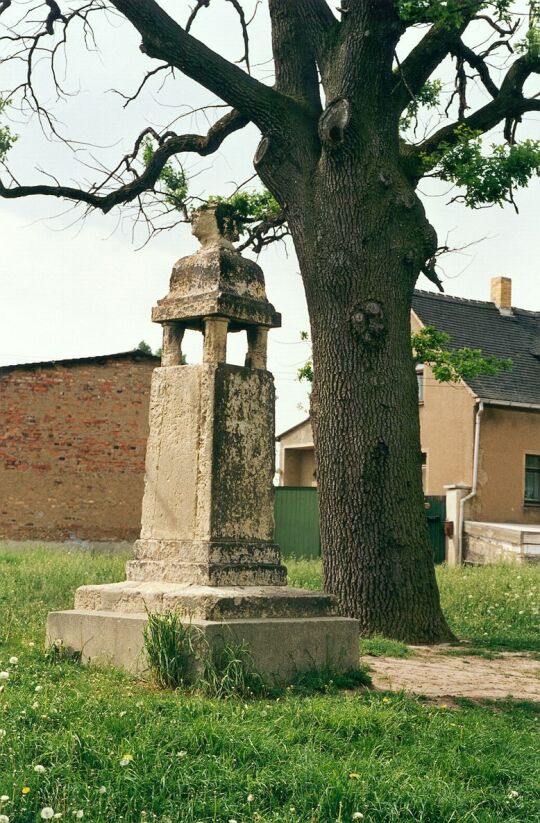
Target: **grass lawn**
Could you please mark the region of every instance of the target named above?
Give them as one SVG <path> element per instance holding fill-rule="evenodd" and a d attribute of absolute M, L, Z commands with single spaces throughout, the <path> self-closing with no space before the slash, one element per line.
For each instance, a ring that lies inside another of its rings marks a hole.
<path fill-rule="evenodd" d="M 462 705 L 455 710 L 395 695 L 362 691 L 301 697 L 291 693 L 277 700 L 215 700 L 159 690 L 114 670 L 84 669 L 73 663 L 48 661 L 41 648 L 47 611 L 72 606 L 74 588 L 83 583 L 123 579 L 123 558 L 42 551 L 12 552 L 0 548 L 0 670 L 10 673 L 0 687 L 0 796 L 7 796 L 0 809 L 11 823 L 37 823 L 45 806 L 68 820 L 80 811 L 89 822 L 183 821 L 326 823 L 359 819 L 374 822 L 406 821 L 529 822 L 540 819 L 538 713 L 528 704 Z M 443 602 L 454 631 L 484 648 L 538 650 L 538 601 L 540 569 L 438 570 Z M 316 562 L 290 564 L 291 582 L 315 588 L 320 572 Z"/>

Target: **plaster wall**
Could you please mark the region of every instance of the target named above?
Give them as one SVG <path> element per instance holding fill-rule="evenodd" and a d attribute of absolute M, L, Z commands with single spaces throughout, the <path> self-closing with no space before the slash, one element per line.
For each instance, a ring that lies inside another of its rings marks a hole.
<path fill-rule="evenodd" d="M 540 524 L 540 505 L 524 505 L 525 454 L 540 454 L 540 412 L 486 406 L 482 416 L 480 446 L 480 456 L 477 497 L 471 503 L 469 518 L 473 520 L 529 524 Z"/>

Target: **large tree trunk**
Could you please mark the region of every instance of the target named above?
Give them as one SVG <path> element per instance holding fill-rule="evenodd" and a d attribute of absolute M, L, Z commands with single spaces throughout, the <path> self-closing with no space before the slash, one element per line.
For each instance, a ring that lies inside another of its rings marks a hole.
<path fill-rule="evenodd" d="M 402 30 L 393 1 L 381 0 L 347 4 L 339 34 L 320 3 L 298 1 L 296 19 L 288 4 L 270 0 L 276 60 L 278 87 L 301 105 L 281 128 L 262 139 L 255 160 L 257 171 L 284 208 L 299 259 L 311 322 L 314 371 L 312 417 L 317 465 L 325 589 L 337 596 L 343 614 L 359 618 L 363 634 L 380 633 L 407 641 L 432 642 L 452 637 L 441 611 L 423 501 L 417 389 L 410 344 L 410 310 L 414 284 L 423 265 L 436 252 L 436 235 L 415 192 L 415 178 L 399 148 L 399 107 L 394 101 L 395 76 L 392 71 L 395 46 Z M 318 78 L 311 70 L 315 52 L 327 106 L 322 114 L 311 98 L 319 98 Z M 295 24 L 295 64 L 283 58 L 291 50 L 288 36 Z M 322 29 L 326 32 L 322 40 L 315 34 Z"/>
<path fill-rule="evenodd" d="M 318 478 L 325 589 L 337 596 L 342 613 L 359 619 L 363 634 L 379 633 L 406 641 L 433 642 L 452 637 L 440 608 L 423 499 L 417 387 L 410 342 L 410 311 L 413 288 L 421 263 L 433 250 L 435 238 L 420 202 L 397 168 L 382 175 L 380 164 L 355 169 L 342 163 L 322 165 L 313 182 L 311 207 L 302 209 L 302 221 L 290 220 L 306 289 L 312 332 L 314 371 L 312 411 Z"/>

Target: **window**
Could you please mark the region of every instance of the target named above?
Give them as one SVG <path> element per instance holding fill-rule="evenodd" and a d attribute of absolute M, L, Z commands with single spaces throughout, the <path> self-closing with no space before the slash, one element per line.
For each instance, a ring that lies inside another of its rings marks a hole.
<path fill-rule="evenodd" d="M 524 498 L 525 504 L 540 504 L 540 455 L 526 455 L 525 460 L 525 491 Z"/>
<path fill-rule="evenodd" d="M 416 371 L 418 390 L 418 402 L 420 403 L 424 402 L 424 365 L 420 364 L 416 366 Z"/>

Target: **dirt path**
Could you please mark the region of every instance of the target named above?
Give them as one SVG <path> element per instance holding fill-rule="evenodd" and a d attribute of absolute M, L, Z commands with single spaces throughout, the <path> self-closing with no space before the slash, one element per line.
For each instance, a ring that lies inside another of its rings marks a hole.
<path fill-rule="evenodd" d="M 463 697 L 480 700 L 499 700 L 508 698 L 526 701 L 540 701 L 540 661 L 522 654 L 506 653 L 492 660 L 476 656 L 458 656 L 444 654 L 446 647 L 412 647 L 413 657 L 407 658 L 371 657 L 365 658 L 372 670 L 371 674 L 375 687 L 382 690 L 403 691 L 434 698 L 451 697 Z"/>

